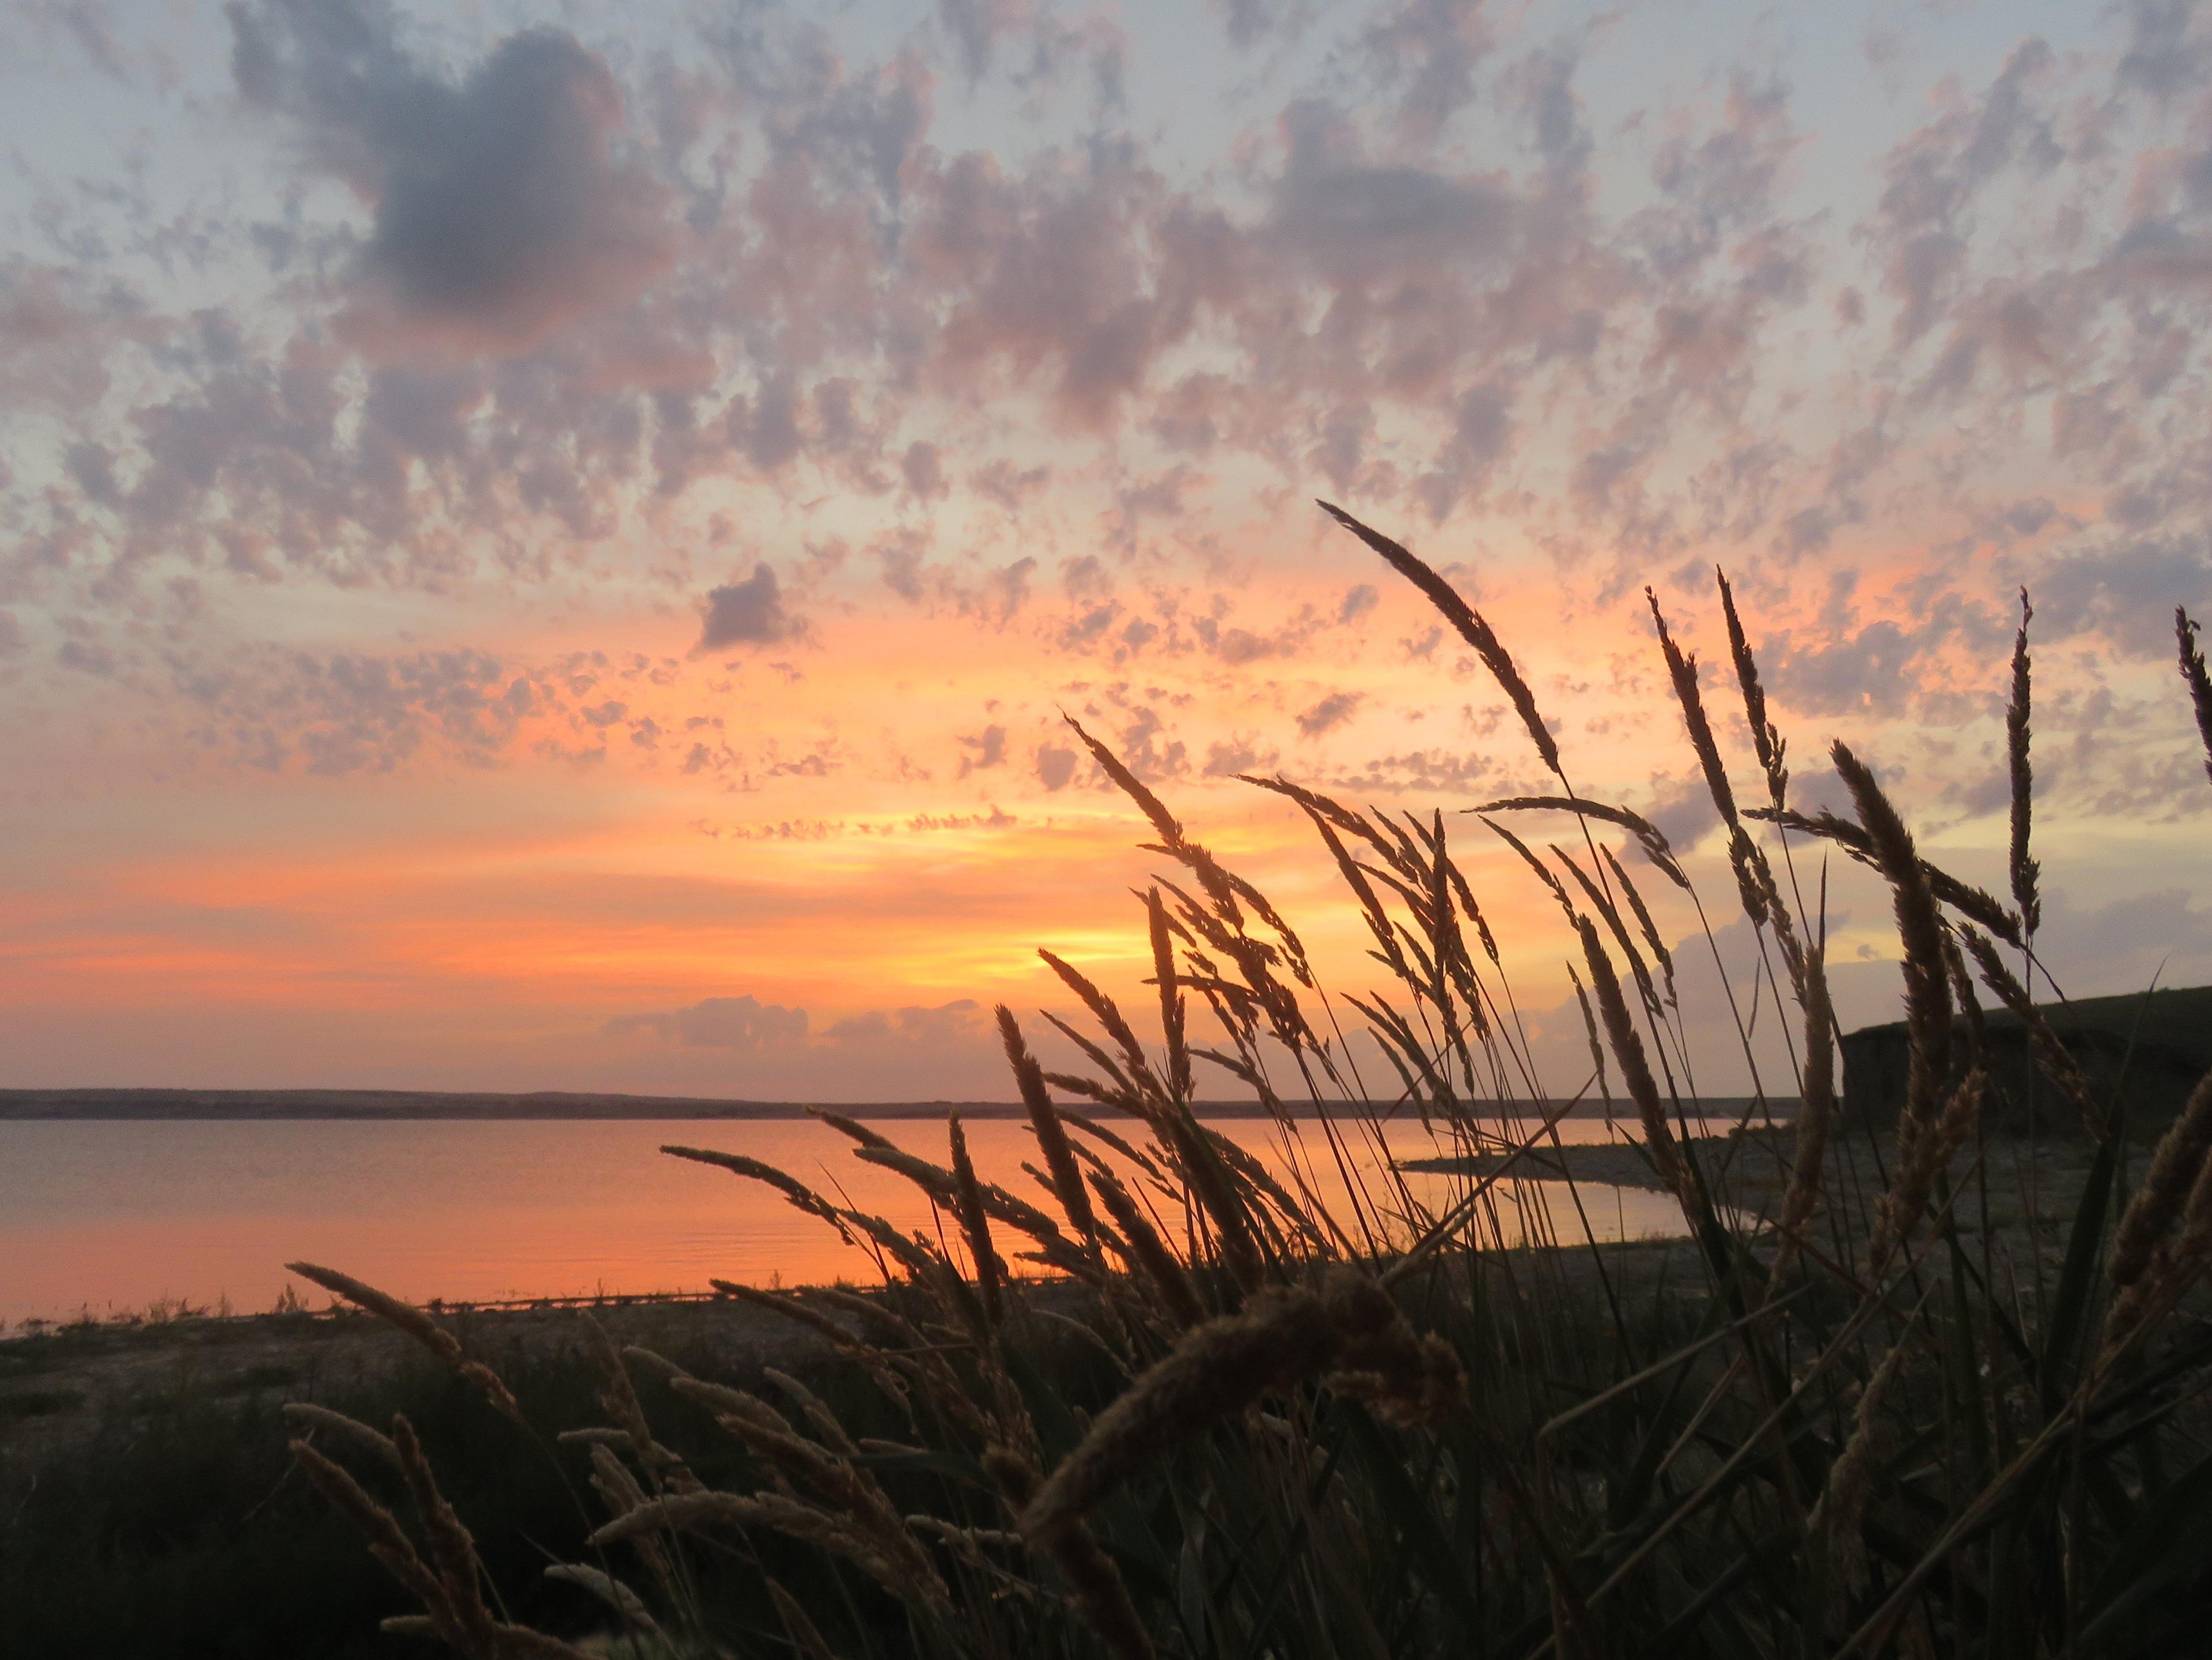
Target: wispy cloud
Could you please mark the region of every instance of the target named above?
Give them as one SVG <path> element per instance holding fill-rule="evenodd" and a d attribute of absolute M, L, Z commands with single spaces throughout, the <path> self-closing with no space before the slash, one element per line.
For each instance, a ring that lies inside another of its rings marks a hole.
<path fill-rule="evenodd" d="M 1692 41 L 1652 15 L 1382 0 L 1342 10 L 1246 0 L 1137 23 L 1062 4 L 667 14 L 609 27 L 552 9 L 451 17 L 376 1 L 244 0 L 216 19 L 48 7 L 9 35 L 15 75 L 50 78 L 58 113 L 0 190 L 0 743 L 27 860 L 0 902 L 32 909 L 59 868 L 96 885 L 160 861 L 189 819 L 198 880 L 217 882 L 221 836 L 296 823 L 303 868 L 372 821 L 396 844 L 440 845 L 457 806 L 505 825 L 599 815 L 538 893 L 550 916 L 596 929 L 591 882 L 696 849 L 825 861 L 817 927 L 866 939 L 890 903 L 958 936 L 991 880 L 1024 897 L 957 969 L 1003 991 L 1069 892 L 1097 885 L 1113 795 L 1060 721 L 1074 713 L 1199 822 L 1257 824 L 1235 774 L 1273 769 L 1416 811 L 1537 782 L 1481 666 L 1308 504 L 1323 492 L 1418 544 L 1510 637 L 1587 783 L 1698 832 L 1635 600 L 1646 581 L 1712 656 L 1711 564 L 1726 564 L 1753 618 L 1777 710 L 1810 755 L 1832 729 L 1877 749 L 1966 848 L 1989 833 L 1998 675 L 2017 586 L 2036 593 L 2042 823 L 2195 815 L 2166 658 L 2172 605 L 2211 608 L 2212 151 L 2201 94 L 2212 25 L 2195 7 L 2142 3 L 2026 26 L 1994 5 L 1935 25 L 1841 13 L 1783 28 L 1732 3 Z M 632 1061 L 675 1067 L 718 1049 L 681 1035 L 835 1010 L 758 1053 L 830 1069 L 834 1023 L 947 1006 L 963 987 L 921 965 L 920 922 L 841 961 L 869 994 L 824 997 L 786 952 L 738 996 L 669 945 L 603 948 L 563 1020 L 589 1034 L 626 1007 Z M 86 949 L 70 997 L 143 998 L 126 953 Z M 2132 903 L 2129 867 L 2085 854 L 2076 911 Z M 230 960 L 241 999 L 293 996 L 299 961 Z M 439 952 L 411 946 L 392 973 L 427 1000 Z"/>

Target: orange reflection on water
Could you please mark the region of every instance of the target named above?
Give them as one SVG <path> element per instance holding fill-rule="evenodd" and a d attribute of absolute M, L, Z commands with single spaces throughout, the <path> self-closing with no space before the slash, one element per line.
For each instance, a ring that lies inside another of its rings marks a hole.
<path fill-rule="evenodd" d="M 173 1299 L 247 1312 L 270 1308 L 290 1281 L 281 1264 L 301 1259 L 332 1265 L 416 1302 L 706 1289 L 709 1278 L 790 1285 L 874 1278 L 868 1257 L 763 1187 L 656 1151 L 669 1141 L 742 1152 L 778 1165 L 836 1199 L 912 1230 L 938 1234 L 939 1219 L 903 1177 L 850 1157 L 851 1143 L 814 1121 L 0 1122 L 0 1321 L 116 1315 Z M 1348 1229 L 1354 1225 L 1345 1188 L 1315 1133 L 1299 1154 L 1264 1120 L 1219 1124 L 1291 1183 L 1294 1164 Z M 1564 1183 L 1502 1183 L 1493 1195 L 1498 1238 L 1583 1237 Z M 1590 1231 L 1601 1240 L 1679 1232 L 1674 1201 L 1656 1193 L 1583 1185 Z M 1024 1122 L 971 1121 L 969 1147 L 984 1177 L 1029 1195 L 1036 1149 Z M 945 1162 L 942 1125 L 908 1119 L 875 1126 L 910 1152 Z M 1417 1203 L 1440 1211 L 1466 1190 L 1466 1177 L 1430 1173 L 1405 1178 Z M 1413 1123 L 1391 1126 L 1388 1151 L 1400 1159 L 1446 1151 Z M 1353 1173 L 1372 1195 L 1391 1186 L 1370 1149 Z M 1560 1126 L 1569 1140 L 1604 1140 L 1603 1124 L 1579 1119 Z"/>

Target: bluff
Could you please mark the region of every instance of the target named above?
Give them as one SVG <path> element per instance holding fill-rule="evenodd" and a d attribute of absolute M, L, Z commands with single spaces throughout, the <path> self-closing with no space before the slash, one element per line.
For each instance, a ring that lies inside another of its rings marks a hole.
<path fill-rule="evenodd" d="M 2170 1117 L 2212 1066 L 2212 986 L 2082 999 L 2040 1006 L 2042 1014 L 2088 1079 L 2101 1104 L 2124 1079 L 2129 1116 L 2136 1124 Z M 2014 1129 L 2067 1127 L 2078 1122 L 2051 1082 L 2034 1072 L 2025 1022 L 2001 1008 L 1984 1016 L 1996 1098 L 1991 1105 L 1998 1122 Z M 1907 1027 L 1899 1021 L 1853 1031 L 1841 1039 L 1845 1110 L 1881 1125 L 1893 1123 L 1905 1096 L 1909 1051 Z M 1952 1041 L 1954 1073 L 1965 1065 L 1968 1043 L 1964 1022 L 1954 1020 Z"/>

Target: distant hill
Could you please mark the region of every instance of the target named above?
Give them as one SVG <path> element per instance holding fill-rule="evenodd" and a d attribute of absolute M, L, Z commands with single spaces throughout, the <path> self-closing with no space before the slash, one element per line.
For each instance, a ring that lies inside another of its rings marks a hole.
<path fill-rule="evenodd" d="M 2041 1006 L 2041 1012 L 2103 1098 L 2124 1074 L 2130 1110 L 2138 1124 L 2170 1116 L 2212 1066 L 2212 988 L 2195 988 L 2055 1001 Z M 1862 1029 L 1843 1037 L 1844 1090 L 1847 1108 L 1879 1123 L 1893 1122 L 1905 1097 L 1911 1042 L 1902 1022 Z M 1985 1015 L 1997 1092 L 1995 1116 L 2019 1128 L 2032 1122 L 2064 1128 L 2075 1121 L 2049 1082 L 2033 1079 L 2024 1024 L 2008 1012 L 1994 1008 Z M 1952 1035 L 1954 1068 L 1964 1066 L 1967 1041 L 1965 1021 L 1954 1020 Z"/>

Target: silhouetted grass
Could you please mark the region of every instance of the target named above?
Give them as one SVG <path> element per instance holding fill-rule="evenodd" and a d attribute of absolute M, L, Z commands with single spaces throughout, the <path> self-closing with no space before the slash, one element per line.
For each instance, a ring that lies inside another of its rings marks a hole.
<path fill-rule="evenodd" d="M 2027 917 L 1927 860 L 1872 757 L 1832 745 L 1854 817 L 1796 814 L 1750 645 L 1724 588 L 1731 650 L 1768 807 L 1741 810 L 1695 665 L 1651 606 L 1687 740 L 1721 816 L 1730 888 L 1759 946 L 1759 972 L 1728 987 L 1738 1030 L 1785 1030 L 1798 1162 L 1772 1211 L 1731 1203 L 1720 1161 L 1686 1134 L 1699 1065 L 1638 872 L 1683 891 L 1717 967 L 1723 960 L 1695 883 L 1656 830 L 1614 805 L 1583 803 L 1528 685 L 1487 624 L 1410 551 L 1336 514 L 1431 598 L 1496 673 L 1561 791 L 1485 810 L 1557 902 L 1591 1019 L 1590 1089 L 1617 1079 L 1689 1237 L 1673 1252 L 1610 1248 L 1562 1220 L 1537 1251 L 1508 1250 L 1521 1157 L 1553 1144 L 1553 1088 L 1527 1043 L 1500 950 L 1454 852 L 1459 822 L 1360 812 L 1286 780 L 1258 780 L 1304 811 L 1373 940 L 1373 982 L 1330 994 L 1292 928 L 1090 733 L 1075 731 L 1150 823 L 1166 873 L 1144 902 L 1158 1007 L 1136 1022 L 1079 970 L 1046 956 L 1089 1019 L 1056 1025 L 1085 1057 L 1083 1072 L 1043 1073 L 1011 1012 L 1000 1019 L 1043 1162 L 1022 1195 L 976 1181 L 956 1125 L 941 1168 L 832 1116 L 864 1158 L 908 1176 L 945 1212 L 942 1234 L 909 1237 L 775 1173 L 722 1158 L 871 1251 L 890 1289 L 882 1300 L 742 1292 L 839 1342 L 834 1388 L 733 1384 L 641 1351 L 601 1350 L 602 1429 L 586 1433 L 594 1527 L 540 1530 L 535 1544 L 603 1597 L 598 1620 L 637 1653 L 1021 1657 L 1772 1656 L 2162 1656 L 2184 1651 L 2212 1598 L 2212 1332 L 2182 1308 L 2212 1260 L 2212 1079 L 2131 1189 L 2124 1088 L 2093 1086 L 2037 1012 L 2031 815 L 2014 812 L 2011 889 Z M 391 1444 L 295 1446 L 304 1470 L 369 1536 L 421 1608 L 386 1624 L 471 1655 L 574 1655 L 573 1619 L 538 1614 L 510 1529 L 546 1527 L 562 1458 L 534 1435 L 580 1417 L 387 1299 L 383 1310 L 453 1365 L 478 1427 L 472 1444 L 392 1419 Z M 1893 1140 L 1841 1116 L 1823 951 L 1824 845 L 1869 864 L 1893 895 L 1913 1059 Z M 2010 1009 L 2092 1152 L 2057 1261 L 1960 1201 L 1987 1177 L 1985 994 Z M 1384 1156 L 1373 1087 L 1340 1033 L 1361 1022 L 1441 1152 L 1490 1153 L 1441 1207 L 1423 1205 Z M 1200 1075 L 1227 1074 L 1282 1110 L 1279 1177 L 1202 1124 L 1191 1109 Z M 2008 769 L 2021 789 L 2032 776 L 2026 626 L 2013 656 Z M 1006 1269 L 1027 1257 L 1088 1288 L 1088 1304 L 1048 1309 Z M 295 1268 L 371 1308 L 379 1295 L 326 1268 Z M 2185 618 L 2179 645 L 2200 719 L 2204 681 Z M 356 1573 L 332 1570 L 336 1593 L 376 1611 Z M 1316 1173 L 1334 1170 L 1351 1201 L 1324 1206 Z M 84 1502 L 121 1505 L 110 1472 Z M 1541 844 L 1539 813 L 1575 840 Z"/>

